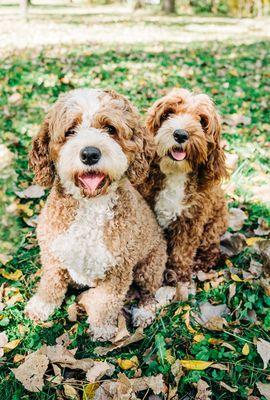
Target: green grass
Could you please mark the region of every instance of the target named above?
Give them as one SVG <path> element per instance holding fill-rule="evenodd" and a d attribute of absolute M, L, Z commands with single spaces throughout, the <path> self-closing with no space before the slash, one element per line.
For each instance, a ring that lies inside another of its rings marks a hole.
<path fill-rule="evenodd" d="M 59 93 L 81 86 L 113 88 L 129 97 L 142 113 L 169 88 L 182 86 L 211 94 L 224 117 L 235 113 L 252 119 L 247 125 L 223 126 L 229 152 L 239 154 L 240 173 L 235 177 L 236 191 L 230 201 L 232 205 L 241 205 L 249 215 L 242 232 L 251 237 L 259 216 L 270 220 L 268 207 L 256 200 L 257 188 L 269 181 L 269 173 L 267 155 L 269 136 L 269 110 L 267 106 L 268 93 L 266 89 L 269 79 L 269 42 L 261 42 L 252 44 L 235 46 L 229 43 L 190 44 L 185 50 L 165 43 L 158 49 L 154 50 L 138 45 L 114 51 L 103 47 L 88 48 L 84 46 L 73 48 L 50 48 L 39 51 L 28 51 L 12 55 L 2 61 L 0 67 L 0 104 L 1 114 L 0 125 L 1 135 L 0 140 L 14 153 L 14 163 L 0 180 L 0 194 L 1 198 L 0 211 L 2 222 L 0 235 L 1 253 L 11 255 L 12 259 L 4 268 L 9 272 L 20 269 L 24 276 L 18 281 L 11 281 L 0 277 L 0 285 L 4 283 L 19 290 L 25 300 L 5 309 L 0 315 L 0 327 L 7 332 L 10 341 L 19 337 L 22 341 L 15 350 L 5 354 L 5 359 L 1 366 L 0 400 L 57 399 L 56 388 L 47 382 L 42 393 L 34 394 L 27 392 L 8 369 L 16 366 L 13 361 L 14 354 L 26 354 L 37 349 L 43 344 L 54 344 L 57 337 L 72 328 L 72 347 L 78 347 L 78 357 L 95 356 L 94 351 L 96 344 L 87 337 L 85 317 L 80 318 L 78 324 L 68 322 L 66 306 L 75 299 L 76 292 L 70 291 L 63 305 L 52 317 L 53 325 L 49 328 L 34 325 L 23 316 L 23 309 L 26 301 L 34 291 L 36 280 L 31 277 L 40 267 L 34 228 L 29 227 L 25 221 L 39 212 L 44 200 L 18 200 L 14 190 L 26 187 L 31 183 L 32 175 L 27 166 L 27 156 L 31 138 L 37 131 L 48 105 L 55 101 Z M 137 354 L 143 375 L 162 373 L 167 384 L 174 386 L 169 354 L 178 359 L 195 358 L 199 360 L 210 360 L 228 366 L 228 371 L 209 368 L 203 371 L 185 371 L 178 388 L 179 398 L 194 398 L 196 391 L 193 384 L 202 378 L 212 387 L 213 399 L 245 399 L 250 388 L 254 389 L 253 394 L 260 395 L 254 385 L 259 381 L 267 382 L 270 370 L 263 370 L 263 364 L 253 343 L 254 337 L 269 338 L 270 321 L 269 314 L 270 300 L 256 280 L 237 283 L 236 293 L 229 307 L 238 313 L 227 317 L 228 325 L 222 332 L 212 332 L 200 327 L 191 319 L 193 328 L 206 337 L 199 343 L 193 341 L 194 335 L 188 330 L 182 317 L 184 310 L 175 316 L 175 312 L 182 304 L 176 303 L 165 309 L 147 330 L 145 340 L 114 352 L 107 358 L 115 364 L 117 358 L 130 358 Z M 206 291 L 202 282 L 198 291 L 188 304 L 196 312 L 201 301 L 209 300 L 216 303 L 228 303 L 228 293 L 232 278 L 227 278 L 217 287 Z M 247 269 L 251 258 L 251 250 L 247 250 L 231 261 L 236 267 Z M 19 105 L 10 105 L 7 98 L 16 91 L 23 96 Z M 235 352 L 218 344 L 210 344 L 208 338 L 219 339 L 234 346 Z M 220 380 L 238 389 L 236 393 L 230 393 L 219 385 Z M 250 351 L 248 357 L 241 354 L 244 343 L 249 343 Z M 251 322 L 249 310 L 256 311 L 257 323 Z M 126 371 L 127 376 L 131 377 L 135 371 Z M 117 366 L 114 378 L 121 369 Z M 150 353 L 146 356 L 145 351 L 150 348 Z"/>

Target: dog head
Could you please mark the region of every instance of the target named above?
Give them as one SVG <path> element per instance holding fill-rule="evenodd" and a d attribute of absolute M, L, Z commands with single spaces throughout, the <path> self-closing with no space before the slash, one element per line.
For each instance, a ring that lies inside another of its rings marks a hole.
<path fill-rule="evenodd" d="M 153 151 L 140 122 L 138 112 L 125 97 L 113 91 L 108 91 L 89 89 L 77 89 L 61 96 L 49 111 L 37 136 L 34 140 L 30 156 L 30 166 L 34 169 L 36 182 L 45 187 L 50 187 L 57 176 L 62 186 L 68 194 L 86 197 L 94 197 L 106 193 L 111 184 L 118 181 L 126 175 L 133 184 L 140 184 L 148 174 L 150 157 Z"/>
<path fill-rule="evenodd" d="M 227 175 L 225 167 L 225 158 L 223 150 L 220 146 L 220 136 L 221 126 L 219 116 L 211 99 L 206 94 L 194 94 L 187 90 L 183 89 L 175 89 L 167 95 L 156 101 L 149 111 L 147 121 L 147 128 L 155 137 L 157 158 L 160 165 L 161 171 L 165 174 L 170 174 L 176 172 L 195 172 L 199 180 L 202 185 L 210 185 L 220 180 Z"/>

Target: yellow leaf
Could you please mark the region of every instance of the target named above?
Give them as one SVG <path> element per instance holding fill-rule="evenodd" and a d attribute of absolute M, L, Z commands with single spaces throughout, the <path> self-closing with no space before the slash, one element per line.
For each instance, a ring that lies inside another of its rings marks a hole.
<path fill-rule="evenodd" d="M 231 274 L 231 277 L 233 281 L 238 282 L 243 282 L 243 281 L 239 276 L 235 274 Z"/>
<path fill-rule="evenodd" d="M 178 307 L 174 314 L 174 316 L 180 315 L 182 313 L 183 309 L 183 307 L 181 306 L 179 307 Z"/>
<path fill-rule="evenodd" d="M 187 369 L 192 370 L 204 370 L 214 363 L 214 362 L 205 361 L 197 360 L 179 360 L 182 366 Z"/>
<path fill-rule="evenodd" d="M 242 350 L 242 354 L 246 356 L 248 355 L 250 351 L 249 346 L 247 343 L 243 346 Z"/>
<path fill-rule="evenodd" d="M 198 334 L 194 336 L 193 340 L 198 343 L 205 339 L 205 336 L 202 334 Z"/>
<path fill-rule="evenodd" d="M 233 267 L 233 262 L 232 264 L 231 260 L 227 259 L 225 262 L 226 266 L 229 268 Z"/>
<path fill-rule="evenodd" d="M 138 367 L 139 363 L 137 356 L 134 356 L 130 359 L 123 360 L 121 359 L 117 359 L 117 362 L 121 369 L 126 370 Z"/>
<path fill-rule="evenodd" d="M 15 272 L 11 272 L 9 273 L 4 270 L 5 269 L 0 269 L 0 272 L 3 277 L 7 279 L 15 281 L 15 280 L 19 280 L 22 276 L 23 275 L 21 270 L 18 270 L 18 268 Z"/>
<path fill-rule="evenodd" d="M 210 282 L 204 282 L 204 291 L 208 292 L 210 289 Z"/>
<path fill-rule="evenodd" d="M 4 351 L 5 353 L 9 352 L 17 347 L 21 341 L 21 339 L 16 339 L 12 341 L 7 343 L 4 347 Z"/>
<path fill-rule="evenodd" d="M 13 359 L 14 364 L 15 363 L 23 361 L 25 358 L 25 356 L 20 354 L 16 354 Z"/>
<path fill-rule="evenodd" d="M 166 353 L 165 358 L 167 362 L 171 365 L 176 361 L 175 357 L 173 356 L 172 355 L 172 350 L 170 349 L 165 351 L 167 352 Z"/>
<path fill-rule="evenodd" d="M 90 400 L 94 398 L 95 394 L 96 391 L 99 386 L 99 384 L 97 383 L 91 383 L 86 385 L 85 385 L 83 389 L 83 400 Z"/>
<path fill-rule="evenodd" d="M 189 332 L 193 334 L 196 334 L 197 333 L 196 330 L 193 329 L 190 323 L 190 306 L 186 306 L 182 309 L 187 311 L 183 314 L 183 316 L 182 317 Z"/>
<path fill-rule="evenodd" d="M 248 246 L 252 246 L 257 242 L 263 240 L 263 238 L 257 237 L 249 237 L 251 238 L 247 238 L 246 241 L 246 242 Z"/>
<path fill-rule="evenodd" d="M 224 342 L 220 339 L 213 338 L 209 338 L 208 341 L 209 343 L 214 345 L 223 343 Z"/>

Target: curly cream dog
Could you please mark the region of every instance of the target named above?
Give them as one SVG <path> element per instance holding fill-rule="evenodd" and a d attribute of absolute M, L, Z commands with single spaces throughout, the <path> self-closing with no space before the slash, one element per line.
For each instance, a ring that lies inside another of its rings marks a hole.
<path fill-rule="evenodd" d="M 40 247 L 43 272 L 36 294 L 29 300 L 25 313 L 33 320 L 46 320 L 55 309 L 61 305 L 70 281 L 91 287 L 82 296 L 80 301 L 87 313 L 91 331 L 94 339 L 109 339 L 115 334 L 117 318 L 130 285 L 134 281 L 140 289 L 142 297 L 141 310 L 143 315 L 143 307 L 161 286 L 166 262 L 166 243 L 153 213 L 145 201 L 132 185 L 140 183 L 146 176 L 149 170 L 148 158 L 152 151 L 149 141 L 145 141 L 145 132 L 140 124 L 138 113 L 125 97 L 112 91 L 78 89 L 61 96 L 48 113 L 38 135 L 34 140 L 29 162 L 35 173 L 36 182 L 52 189 L 39 218 L 37 234 Z"/>
<path fill-rule="evenodd" d="M 176 89 L 154 103 L 148 114 L 147 121 L 148 131 L 155 136 L 156 148 L 156 155 L 148 179 L 138 188 L 155 211 L 160 226 L 164 229 L 168 242 L 168 265 L 166 273 L 167 283 L 175 283 L 180 280 L 188 281 L 192 272 L 196 269 L 207 269 L 214 266 L 219 256 L 219 250 L 220 236 L 226 231 L 227 223 L 227 209 L 223 191 L 220 186 L 220 181 L 227 176 L 225 165 L 225 158 L 223 150 L 220 145 L 220 135 L 221 127 L 219 117 L 211 99 L 205 94 L 194 94 L 184 89 Z"/>

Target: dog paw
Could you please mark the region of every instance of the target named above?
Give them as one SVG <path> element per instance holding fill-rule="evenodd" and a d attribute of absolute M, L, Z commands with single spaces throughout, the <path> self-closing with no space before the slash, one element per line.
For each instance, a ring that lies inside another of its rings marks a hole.
<path fill-rule="evenodd" d="M 89 327 L 90 333 L 91 338 L 95 341 L 108 341 L 113 338 L 116 334 L 118 329 L 116 325 L 112 324 L 105 324 L 102 326 L 97 326 L 91 323 L 88 318 L 88 321 L 90 325 Z"/>
<path fill-rule="evenodd" d="M 46 302 L 38 296 L 34 295 L 29 301 L 26 306 L 24 312 L 27 317 L 36 322 L 45 321 L 46 321 L 51 314 L 52 314 L 56 307 L 55 303 L 50 303 Z"/>
<path fill-rule="evenodd" d="M 150 309 L 145 306 L 144 308 L 143 306 L 138 308 L 133 308 L 132 313 L 132 321 L 134 326 L 136 327 L 140 327 L 145 328 L 151 324 L 155 318 L 155 314 L 153 310 Z"/>

